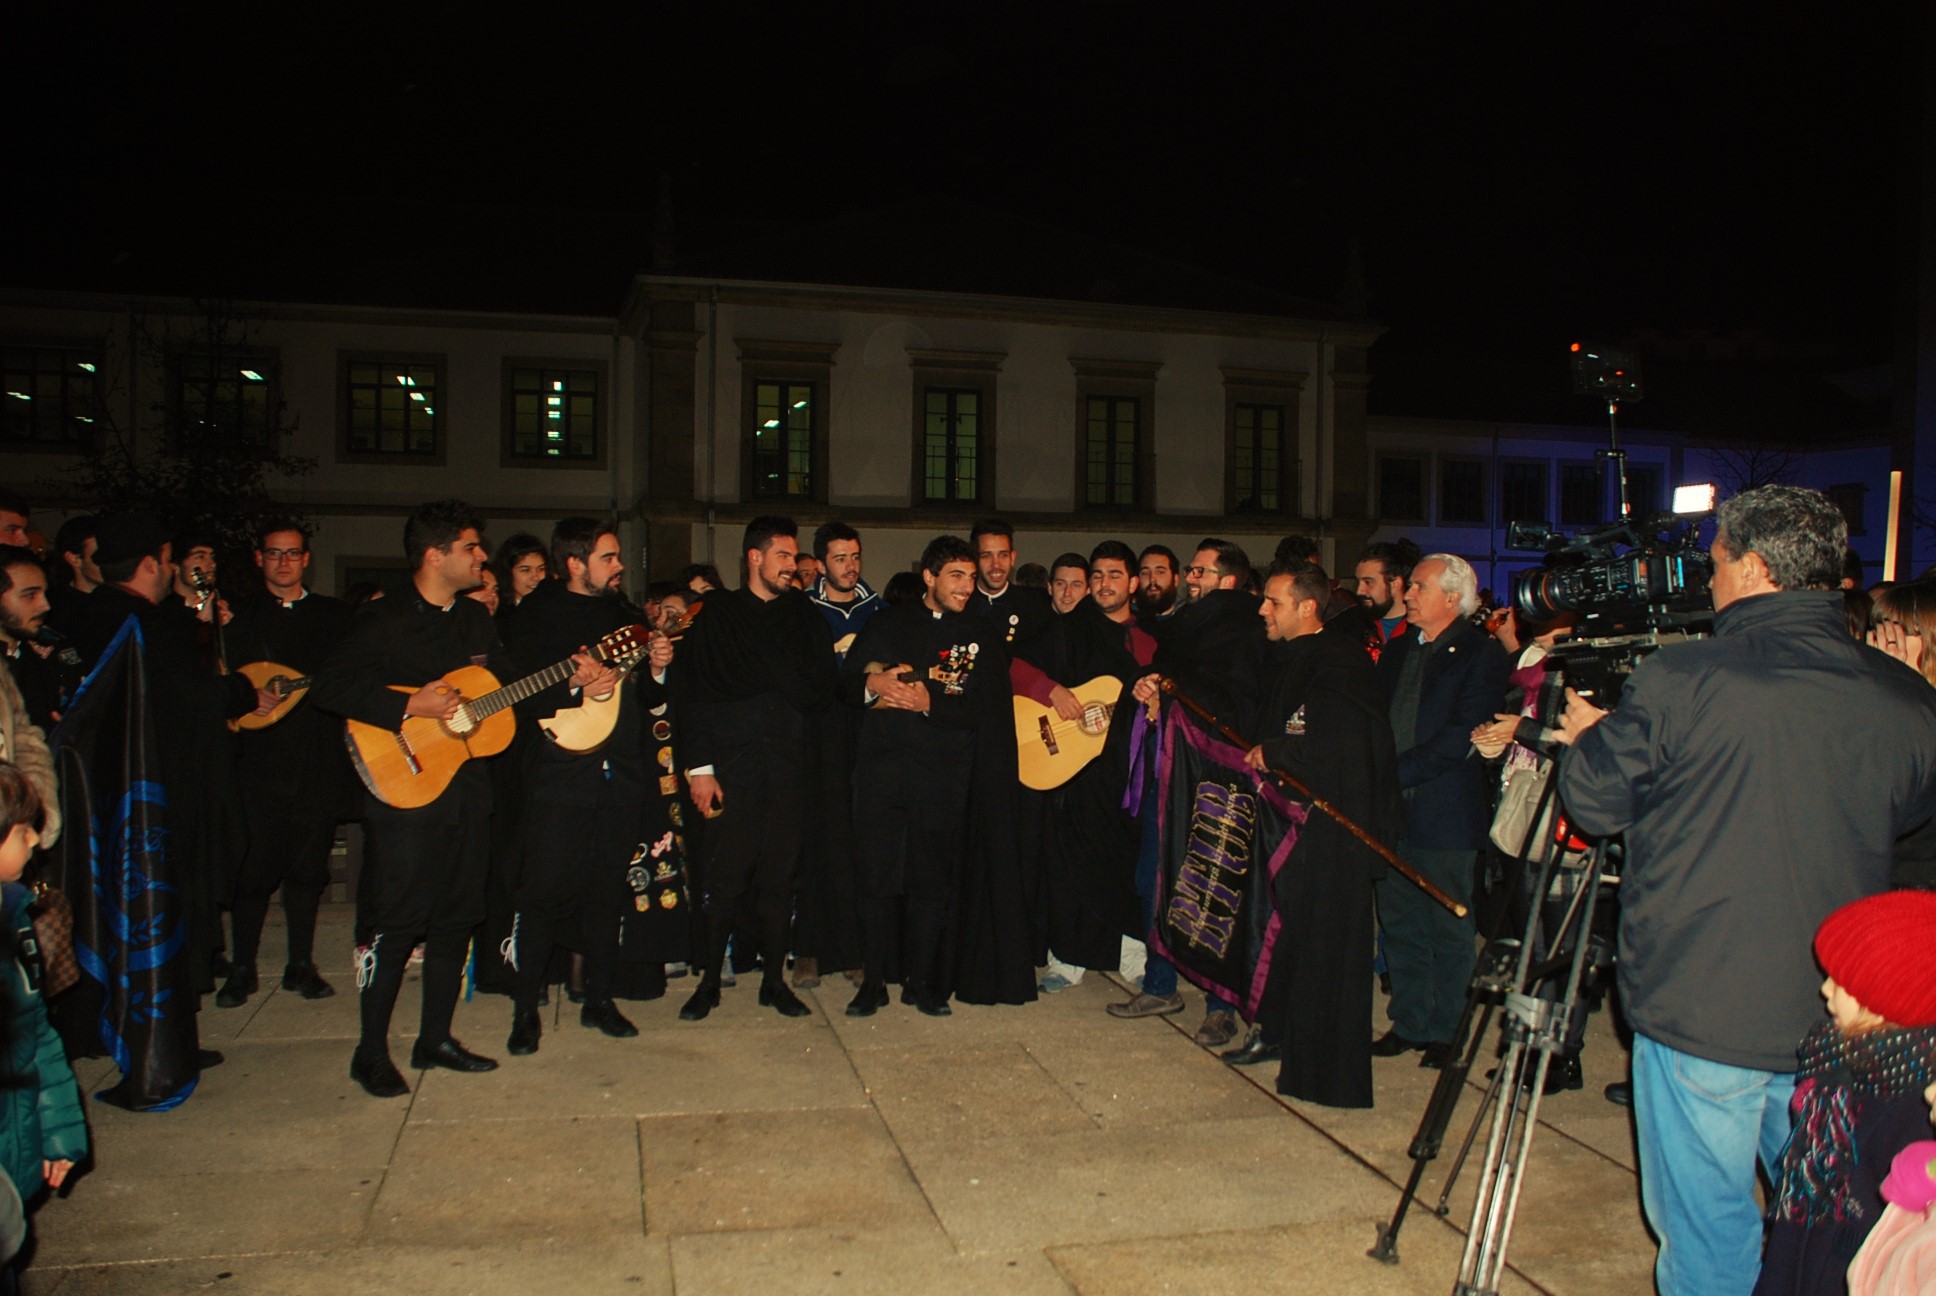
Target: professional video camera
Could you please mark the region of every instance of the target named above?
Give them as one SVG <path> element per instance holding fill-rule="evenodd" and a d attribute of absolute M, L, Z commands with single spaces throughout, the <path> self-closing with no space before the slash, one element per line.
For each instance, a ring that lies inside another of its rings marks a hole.
<path fill-rule="evenodd" d="M 1624 681 L 1641 659 L 1665 643 L 1706 636 L 1714 616 L 1709 589 L 1714 565 L 1700 541 L 1699 526 L 1713 507 L 1711 487 L 1682 488 L 1705 493 L 1697 503 L 1677 493 L 1677 511 L 1610 525 L 1569 539 L 1544 523 L 1516 522 L 1509 525 L 1506 548 L 1545 551 L 1546 565 L 1516 574 L 1512 601 L 1522 618 L 1544 622 L 1566 612 L 1578 617 L 1571 636 L 1558 642 L 1552 656 L 1569 686 L 1604 709 L 1614 706 Z"/>

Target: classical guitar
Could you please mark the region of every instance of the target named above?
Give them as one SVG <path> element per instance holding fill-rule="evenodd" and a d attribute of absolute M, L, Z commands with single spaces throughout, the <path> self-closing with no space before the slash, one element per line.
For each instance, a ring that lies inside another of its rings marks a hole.
<path fill-rule="evenodd" d="M 615 687 L 612 692 L 601 697 L 584 697 L 577 705 L 566 707 L 539 721 L 540 727 L 560 749 L 575 754 L 593 753 L 608 741 L 615 727 L 622 700 L 621 687 Z M 619 686 L 649 656 L 649 639 L 610 663 L 619 669 Z M 691 625 L 703 606 L 703 601 L 694 603 L 686 614 L 665 633 L 669 641 L 677 642 Z M 645 627 L 634 627 L 643 633 Z"/>
<path fill-rule="evenodd" d="M 1082 715 L 1076 720 L 1064 720 L 1053 706 L 1044 706 L 1020 695 L 1013 698 L 1017 738 L 1020 783 L 1043 792 L 1063 785 L 1100 753 L 1106 743 L 1111 716 L 1122 691 L 1121 679 L 1102 675 L 1070 690 L 1082 705 Z"/>
<path fill-rule="evenodd" d="M 407 715 L 398 731 L 353 720 L 346 721 L 346 743 L 359 776 L 373 796 L 397 808 L 421 808 L 441 795 L 467 759 L 496 755 L 508 746 L 516 729 L 510 706 L 569 678 L 577 668 L 570 658 L 502 687 L 485 667 L 465 666 L 444 676 L 441 683 L 465 699 L 448 721 Z M 591 651 L 605 663 L 642 649 L 646 630 L 634 624 L 605 635 Z M 415 687 L 392 685 L 394 692 L 415 693 Z"/>
<path fill-rule="evenodd" d="M 281 699 L 271 712 L 261 715 L 251 712 L 228 722 L 231 730 L 251 731 L 263 729 L 280 721 L 303 699 L 313 682 L 313 676 L 299 675 L 291 668 L 267 660 L 241 665 L 235 670 L 259 690 L 266 690 L 276 694 Z"/>

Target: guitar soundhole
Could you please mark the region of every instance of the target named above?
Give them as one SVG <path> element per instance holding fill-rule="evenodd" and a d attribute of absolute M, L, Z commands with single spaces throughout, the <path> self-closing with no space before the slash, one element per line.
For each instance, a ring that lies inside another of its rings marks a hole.
<path fill-rule="evenodd" d="M 1109 728 L 1110 714 L 1109 708 L 1100 703 L 1090 703 L 1084 706 L 1082 715 L 1078 723 L 1084 733 L 1093 736 L 1103 734 Z"/>
<path fill-rule="evenodd" d="M 476 722 L 472 715 L 468 705 L 461 705 L 458 709 L 445 723 L 446 729 L 453 734 L 461 737 L 470 734 L 476 727 Z"/>

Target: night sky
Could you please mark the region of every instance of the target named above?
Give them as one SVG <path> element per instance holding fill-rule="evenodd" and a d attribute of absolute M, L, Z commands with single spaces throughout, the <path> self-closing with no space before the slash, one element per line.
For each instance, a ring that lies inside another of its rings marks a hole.
<path fill-rule="evenodd" d="M 1003 6 L 625 6 L 625 17 L 595 18 L 593 7 L 384 6 L 306 26 L 258 7 L 93 19 L 73 14 L 15 23 L 5 92 L 12 160 L 0 278 L 16 284 L 325 297 L 329 288 L 387 300 L 615 310 L 628 272 L 645 269 L 662 176 L 677 218 L 681 256 L 730 263 L 732 249 L 863 213 L 967 202 L 1303 297 L 1338 302 L 1352 240 L 1361 247 L 1371 314 L 1391 330 L 1373 351 L 1375 410 L 1464 416 L 1593 419 L 1566 387 L 1565 344 L 1578 335 L 1652 348 L 1648 411 L 1685 421 L 1784 404 L 1852 426 L 1879 413 L 1834 405 L 1821 376 L 1889 362 L 1905 263 L 1923 78 L 1919 7 L 1678 4 L 1246 7 L 1080 3 Z M 1746 366 L 1680 362 L 1668 340 L 1701 332 L 1751 335 L 1767 344 Z"/>

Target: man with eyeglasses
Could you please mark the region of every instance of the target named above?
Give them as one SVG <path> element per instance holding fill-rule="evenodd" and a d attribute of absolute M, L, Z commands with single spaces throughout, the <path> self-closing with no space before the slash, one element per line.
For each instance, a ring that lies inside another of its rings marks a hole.
<path fill-rule="evenodd" d="M 1258 696 L 1264 665 L 1264 637 L 1258 633 L 1259 597 L 1249 591 L 1252 568 L 1245 550 L 1233 543 L 1212 536 L 1201 541 L 1183 574 L 1190 600 L 1169 619 L 1149 627 L 1159 643 L 1149 671 L 1134 684 L 1133 697 L 1146 707 L 1160 698 L 1160 680 L 1167 677 L 1196 702 L 1233 727 L 1243 727 Z M 1154 929 L 1159 903 L 1155 781 L 1150 747 L 1146 747 L 1143 768 L 1131 775 L 1143 779 L 1141 844 L 1136 886 Z M 1174 1014 L 1184 1009 L 1173 964 L 1152 951 L 1147 960 L 1142 991 L 1127 1002 L 1107 1006 L 1110 1015 L 1127 1018 Z M 1195 1041 L 1208 1048 L 1220 1048 L 1234 1040 L 1238 1029 L 1236 1006 L 1212 994 Z"/>
<path fill-rule="evenodd" d="M 288 953 L 281 985 L 308 1000 L 329 997 L 335 990 L 317 971 L 313 949 L 318 906 L 329 881 L 329 862 L 339 810 L 349 801 L 352 773 L 337 720 L 301 701 L 270 726 L 240 733 L 238 776 L 248 840 L 231 904 L 232 971 L 215 998 L 218 1007 L 240 1007 L 258 988 L 256 961 L 270 898 L 279 886 L 286 918 Z M 234 668 L 264 660 L 287 668 L 294 677 L 310 676 L 324 664 L 348 628 L 352 613 L 347 604 L 305 588 L 311 554 L 305 532 L 296 523 L 277 519 L 258 529 L 255 557 L 264 588 L 239 600 L 225 634 L 228 659 Z"/>

